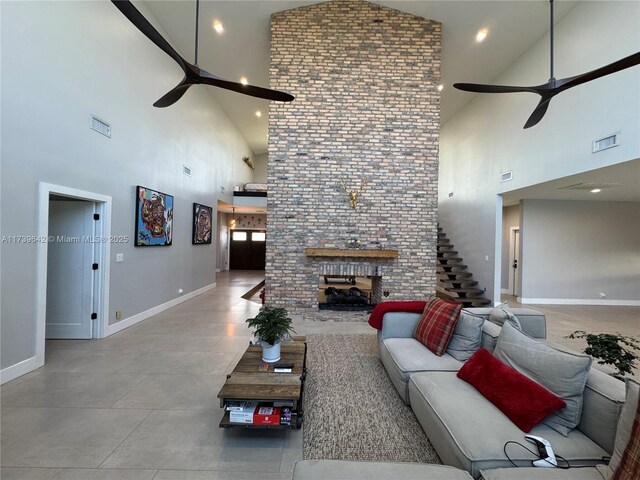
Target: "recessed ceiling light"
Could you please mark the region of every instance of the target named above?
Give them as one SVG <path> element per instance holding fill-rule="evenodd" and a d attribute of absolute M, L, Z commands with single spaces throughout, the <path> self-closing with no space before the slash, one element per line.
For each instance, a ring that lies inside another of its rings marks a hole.
<path fill-rule="evenodd" d="M 248 79 L 245 77 L 241 77 L 240 79 L 240 83 L 244 85 L 247 85 L 248 83 Z"/>
<path fill-rule="evenodd" d="M 214 20 L 212 24 L 212 26 L 216 32 L 220 34 L 223 33 L 224 29 L 223 25 L 222 24 L 219 20 Z"/>
<path fill-rule="evenodd" d="M 598 193 L 602 191 L 600 188 L 593 188 L 595 189 L 591 189 L 590 192 L 593 193 Z"/>
<path fill-rule="evenodd" d="M 262 116 L 262 112 L 259 110 L 258 109 L 255 113 L 255 114 L 257 117 L 261 117 Z"/>
<path fill-rule="evenodd" d="M 486 38 L 488 34 L 488 30 L 486 29 L 480 29 L 476 35 L 476 42 L 481 42 Z"/>
<path fill-rule="evenodd" d="M 439 84 L 438 86 L 437 84 L 437 89 L 440 93 L 444 88 L 444 85 L 443 84 Z"/>

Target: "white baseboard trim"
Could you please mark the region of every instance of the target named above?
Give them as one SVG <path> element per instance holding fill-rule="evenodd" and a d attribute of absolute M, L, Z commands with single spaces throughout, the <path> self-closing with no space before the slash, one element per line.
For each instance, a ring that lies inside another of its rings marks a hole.
<path fill-rule="evenodd" d="M 147 310 L 122 320 L 114 324 L 109 325 L 106 330 L 105 336 L 109 336 L 134 325 L 155 315 L 171 308 L 195 297 L 204 293 L 216 287 L 216 282 L 176 298 L 170 301 Z"/>
<path fill-rule="evenodd" d="M 538 298 L 524 298 L 518 297 L 517 301 L 522 304 L 535 304 L 558 305 L 579 305 L 602 306 L 640 306 L 640 300 L 617 300 L 595 299 L 560 299 Z"/>
<path fill-rule="evenodd" d="M 42 366 L 38 364 L 37 357 L 34 356 L 4 369 L 0 370 L 0 384 L 3 384 L 28 373 Z"/>

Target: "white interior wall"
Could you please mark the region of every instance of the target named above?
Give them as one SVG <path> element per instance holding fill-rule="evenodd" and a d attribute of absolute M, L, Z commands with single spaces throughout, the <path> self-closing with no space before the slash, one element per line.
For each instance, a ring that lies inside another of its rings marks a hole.
<path fill-rule="evenodd" d="M 520 212 L 520 206 L 518 205 L 503 207 L 502 228 L 502 260 L 501 265 L 502 269 L 501 278 L 501 289 L 504 290 L 509 287 L 509 276 L 511 265 L 509 261 L 510 255 L 511 229 L 519 226 Z"/>
<path fill-rule="evenodd" d="M 115 309 L 123 310 L 125 319 L 177 298 L 180 287 L 185 295 L 215 282 L 216 244 L 191 246 L 192 202 L 215 206 L 218 198 L 231 204 L 233 185 L 252 181 L 252 172 L 239 159 L 253 154 L 242 137 L 203 86 L 192 87 L 181 100 L 169 108 L 157 109 L 151 105 L 183 78 L 179 67 L 135 28 L 110 2 L 1 2 L 2 96 L 1 112 L 2 132 L 1 235 L 37 235 L 37 182 L 47 182 L 113 197 L 112 235 L 134 236 L 135 186 L 139 184 L 174 195 L 174 245 L 167 247 L 133 247 L 133 242 L 111 245 L 110 323 L 115 323 Z M 5 369 L 34 355 L 36 292 L 36 247 L 32 244 L 10 244 L 2 243 L 1 367 Z M 90 115 L 95 114 L 112 125 L 112 138 L 107 138 L 89 129 Z M 192 177 L 182 175 L 183 163 L 192 167 Z M 143 3 L 136 3 L 146 17 L 155 22 Z M 124 263 L 115 263 L 115 254 L 124 253 Z"/>
<path fill-rule="evenodd" d="M 640 68 L 635 67 L 569 90 L 554 98 L 545 117 L 538 125 L 524 131 L 522 127 L 538 101 L 538 96 L 527 94 L 478 95 L 442 128 L 440 142 L 439 220 L 481 287 L 486 287 L 488 298 L 497 298 L 493 287 L 497 261 L 492 254 L 496 249 L 496 223 L 502 220 L 496 217 L 497 194 L 640 157 L 640 88 Z M 640 2 L 592 2 L 580 3 L 556 25 L 556 77 L 560 78 L 592 70 L 640 50 Z M 548 35 L 542 38 L 492 83 L 512 85 L 528 85 L 544 83 L 548 80 Z M 621 146 L 595 154 L 590 153 L 592 140 L 620 131 Z M 513 181 L 501 183 L 499 175 L 506 171 L 513 171 Z M 473 82 L 473 78 L 448 80 Z M 451 199 L 447 195 L 449 191 L 455 192 Z"/>
<path fill-rule="evenodd" d="M 258 155 L 257 154 L 254 160 L 254 165 L 255 169 L 254 174 L 254 181 L 257 183 L 267 183 L 267 173 L 268 159 L 268 155 L 267 153 Z"/>
<path fill-rule="evenodd" d="M 524 200 L 522 204 L 521 249 L 522 284 L 520 302 L 525 303 L 559 303 L 640 305 L 640 202 L 555 201 L 551 200 Z"/>

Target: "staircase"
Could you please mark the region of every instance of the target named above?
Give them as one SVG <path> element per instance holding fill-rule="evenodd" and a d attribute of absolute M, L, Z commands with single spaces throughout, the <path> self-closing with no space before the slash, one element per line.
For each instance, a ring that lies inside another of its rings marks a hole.
<path fill-rule="evenodd" d="M 461 258 L 440 226 L 438 226 L 437 257 L 436 276 L 437 274 L 436 295 L 439 297 L 449 301 L 460 303 L 465 307 L 481 307 L 491 304 L 491 301 L 484 297 L 484 290 L 477 287 L 477 281 L 473 280 L 473 274 L 467 271 L 467 265 L 463 264 Z"/>

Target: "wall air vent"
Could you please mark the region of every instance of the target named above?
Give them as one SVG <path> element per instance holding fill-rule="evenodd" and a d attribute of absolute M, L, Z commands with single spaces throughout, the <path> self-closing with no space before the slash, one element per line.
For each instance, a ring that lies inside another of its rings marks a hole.
<path fill-rule="evenodd" d="M 509 171 L 501 174 L 501 182 L 504 182 L 512 180 L 513 177 L 512 172 L 513 171 Z"/>
<path fill-rule="evenodd" d="M 607 149 L 615 147 L 619 145 L 619 135 L 617 132 L 606 137 L 593 141 L 592 153 L 596 153 Z"/>
<path fill-rule="evenodd" d="M 188 165 L 183 165 L 183 174 L 190 177 L 192 176 L 192 171 L 191 167 L 187 166 Z"/>
<path fill-rule="evenodd" d="M 95 131 L 107 137 L 111 138 L 111 126 L 107 123 L 92 115 L 90 122 L 90 128 Z"/>

